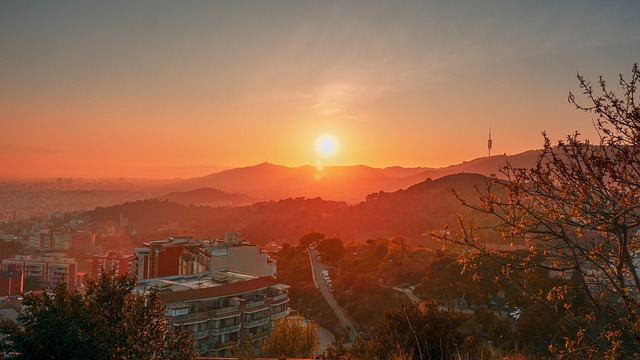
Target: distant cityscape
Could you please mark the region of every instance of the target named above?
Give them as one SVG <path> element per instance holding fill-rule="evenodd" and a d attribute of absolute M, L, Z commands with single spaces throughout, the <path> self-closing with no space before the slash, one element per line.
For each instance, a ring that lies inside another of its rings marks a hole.
<path fill-rule="evenodd" d="M 196 239 L 189 237 L 171 237 L 166 239 L 149 241 L 134 251 L 114 250 L 93 254 L 90 261 L 91 265 L 79 263 L 77 259 L 66 255 L 62 252 L 73 248 L 93 248 L 96 234 L 81 230 L 80 224 L 75 223 L 64 229 L 47 229 L 32 235 L 27 242 L 32 254 L 15 256 L 1 260 L 0 285 L 0 295 L 5 307 L 20 307 L 19 299 L 24 292 L 50 290 L 61 282 L 66 283 L 69 289 L 82 289 L 86 284 L 88 278 L 97 278 L 103 273 L 137 275 L 138 281 L 137 292 L 157 287 L 174 327 L 189 328 L 194 334 L 196 350 L 201 355 L 221 357 L 231 356 L 233 348 L 241 344 L 259 351 L 263 341 L 273 328 L 275 321 L 289 314 L 288 286 L 275 281 L 276 263 L 265 250 L 246 241 L 240 233 L 228 232 L 220 239 Z"/>

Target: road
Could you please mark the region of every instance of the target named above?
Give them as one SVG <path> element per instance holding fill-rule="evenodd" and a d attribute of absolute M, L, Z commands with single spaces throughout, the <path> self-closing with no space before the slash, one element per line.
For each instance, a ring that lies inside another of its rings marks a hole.
<path fill-rule="evenodd" d="M 320 355 L 332 344 L 336 342 L 335 336 L 328 330 L 318 325 L 317 324 L 318 334 L 318 348 L 316 351 L 315 355 Z"/>
<path fill-rule="evenodd" d="M 314 249 L 307 249 L 309 256 L 311 265 L 314 284 L 320 291 L 342 324 L 349 334 L 349 342 L 345 345 L 349 345 L 356 339 L 357 335 L 355 324 L 353 320 L 348 315 L 338 304 L 330 291 L 322 274 L 323 270 L 333 268 L 317 260 L 318 251 Z"/>
<path fill-rule="evenodd" d="M 416 296 L 410 288 L 408 288 L 394 287 L 393 289 L 397 291 L 405 293 L 411 302 L 416 304 L 421 302 L 421 299 Z"/>
<path fill-rule="evenodd" d="M 421 302 L 422 300 L 419 298 L 414 294 L 412 289 L 408 288 L 394 287 L 393 289 L 397 291 L 405 293 L 410 300 L 411 302 L 416 304 Z M 470 314 L 474 313 L 474 309 L 465 309 L 458 307 L 454 307 L 454 312 L 458 312 Z M 442 305 L 438 305 L 438 309 L 444 311 L 452 311 L 446 307 Z M 500 316 L 497 312 L 496 314 Z"/>

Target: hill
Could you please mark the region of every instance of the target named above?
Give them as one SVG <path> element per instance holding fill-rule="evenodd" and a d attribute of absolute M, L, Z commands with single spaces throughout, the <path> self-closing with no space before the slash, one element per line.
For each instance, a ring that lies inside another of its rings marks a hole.
<path fill-rule="evenodd" d="M 290 198 L 278 201 L 259 202 L 249 206 L 233 207 L 183 206 L 173 202 L 158 199 L 133 202 L 110 207 L 98 208 L 86 215 L 95 223 L 116 222 L 122 213 L 128 219 L 141 240 L 147 240 L 151 237 L 188 234 L 199 237 L 215 237 L 229 230 L 242 232 L 251 241 L 263 245 L 271 241 L 296 243 L 302 235 L 315 231 L 342 238 L 346 241 L 364 241 L 371 238 L 401 236 L 414 243 L 424 244 L 432 241 L 423 233 L 433 230 L 442 229 L 445 224 L 454 224 L 459 212 L 469 219 L 477 215 L 458 205 L 451 195 L 453 186 L 463 193 L 473 194 L 475 184 L 482 185 L 487 178 L 477 174 L 457 174 L 434 180 L 429 179 L 399 191 L 371 193 L 366 200 L 354 205 L 317 198 Z M 489 219 L 475 218 L 474 223 L 486 224 Z"/>
<path fill-rule="evenodd" d="M 501 155 L 480 158 L 443 168 L 406 168 L 400 167 L 374 168 L 363 165 L 345 166 L 327 166 L 323 167 L 303 166 L 295 168 L 267 163 L 246 167 L 231 169 L 201 177 L 186 179 L 172 184 L 173 190 L 186 191 L 201 188 L 215 188 L 226 192 L 247 194 L 253 198 L 266 201 L 300 197 L 319 197 L 326 199 L 356 203 L 362 201 L 369 194 L 382 191 L 390 192 L 405 188 L 429 178 L 436 179 L 449 175 L 460 173 L 473 173 L 489 176 L 494 174 L 501 178 L 499 169 L 508 162 L 517 167 L 533 167 L 540 152 L 535 150 L 511 156 Z"/>
<path fill-rule="evenodd" d="M 483 157 L 468 161 L 459 164 L 448 166 L 443 168 L 426 170 L 424 176 L 432 178 L 438 178 L 443 176 L 461 173 L 472 173 L 481 174 L 485 176 L 490 176 L 495 175 L 499 178 L 504 178 L 499 170 L 508 163 L 515 167 L 524 168 L 530 168 L 534 166 L 541 153 L 541 150 L 531 150 L 514 155 L 494 155 L 490 157 Z"/>
<path fill-rule="evenodd" d="M 413 176 L 423 171 L 421 168 L 379 169 L 362 165 L 350 166 L 333 166 L 323 167 L 303 166 L 294 168 L 268 163 L 262 163 L 254 166 L 232 169 L 196 178 L 187 179 L 174 184 L 176 188 L 186 190 L 205 187 L 214 188 L 229 192 L 244 193 L 261 200 L 275 200 L 293 197 L 321 197 L 325 199 L 353 202 L 361 201 L 368 193 L 380 191 L 392 191 L 415 183 Z"/>
<path fill-rule="evenodd" d="M 217 189 L 209 188 L 201 188 L 183 192 L 172 192 L 159 198 L 180 204 L 187 205 L 202 205 L 215 207 L 222 206 L 238 206 L 247 205 L 253 202 L 249 196 L 241 194 L 231 194 Z"/>

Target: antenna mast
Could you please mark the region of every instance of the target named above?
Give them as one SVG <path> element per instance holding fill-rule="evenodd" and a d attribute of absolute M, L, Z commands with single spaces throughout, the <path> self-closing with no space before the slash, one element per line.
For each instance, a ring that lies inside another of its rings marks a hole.
<path fill-rule="evenodd" d="M 490 123 L 489 130 L 488 147 L 488 155 L 490 158 L 491 154 L 492 147 L 491 130 L 491 125 Z"/>

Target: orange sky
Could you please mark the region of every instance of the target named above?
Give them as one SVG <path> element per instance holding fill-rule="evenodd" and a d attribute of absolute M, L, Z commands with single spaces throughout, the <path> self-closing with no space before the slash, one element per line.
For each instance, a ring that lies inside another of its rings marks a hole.
<path fill-rule="evenodd" d="M 181 4 L 138 3 L 134 5 L 65 1 L 52 3 L 3 2 L 0 6 L 0 142 L 0 178 L 37 177 L 183 177 L 204 175 L 220 166 L 232 167 L 252 165 L 265 161 L 291 166 L 308 164 L 390 166 L 443 166 L 485 156 L 488 127 L 492 126 L 495 153 L 513 154 L 542 146 L 542 130 L 556 140 L 576 130 L 593 137 L 589 116 L 573 110 L 566 100 L 568 91 L 577 91 L 576 71 L 594 79 L 603 74 L 614 84 L 618 73 L 629 72 L 633 63 L 640 59 L 640 32 L 635 18 L 640 6 L 629 1 L 623 7 L 586 0 L 579 5 L 483 2 L 479 3 L 354 1 L 303 2 L 289 1 L 208 2 Z M 330 158 L 319 155 L 314 146 L 318 137 L 329 132 L 340 142 L 340 150 Z"/>

